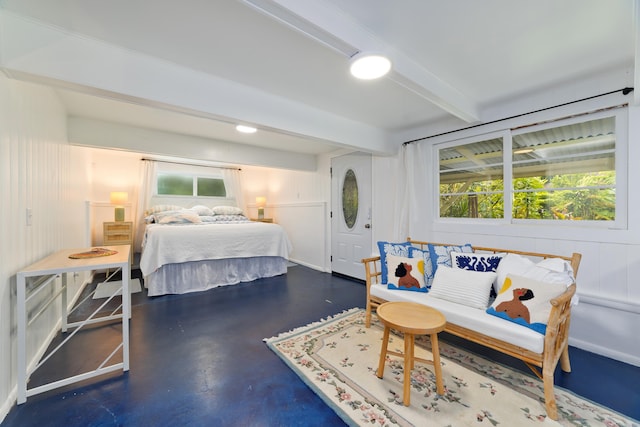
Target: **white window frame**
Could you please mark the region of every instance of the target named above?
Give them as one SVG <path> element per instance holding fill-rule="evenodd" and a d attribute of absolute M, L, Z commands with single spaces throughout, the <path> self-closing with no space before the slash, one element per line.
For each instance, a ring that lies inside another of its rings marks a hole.
<path fill-rule="evenodd" d="M 517 224 L 573 227 L 584 228 L 627 229 L 628 225 L 628 127 L 628 108 L 624 107 L 583 114 L 564 119 L 546 121 L 538 125 L 516 127 L 517 129 L 505 129 L 493 132 L 475 135 L 434 144 L 432 157 L 433 161 L 434 181 L 434 217 L 438 223 L 493 224 Z M 512 140 L 513 136 L 545 129 L 598 119 L 607 117 L 615 117 L 615 147 L 616 195 L 615 221 L 595 221 L 591 220 L 569 221 L 564 221 L 541 219 L 513 219 Z M 503 137 L 504 209 L 504 218 L 454 218 L 440 217 L 440 174 L 439 149 L 454 147 L 499 137 Z"/>
<path fill-rule="evenodd" d="M 154 196 L 160 197 L 193 198 L 220 199 L 228 199 L 233 197 L 233 195 L 222 174 L 223 173 L 186 173 L 178 171 L 165 170 L 156 172 L 156 176 L 154 188 Z M 158 181 L 161 175 L 166 175 L 181 176 L 186 178 L 189 177 L 192 179 L 192 195 L 159 194 L 158 189 Z M 197 182 L 198 178 L 210 178 L 223 180 L 226 196 L 203 196 L 197 194 Z"/>

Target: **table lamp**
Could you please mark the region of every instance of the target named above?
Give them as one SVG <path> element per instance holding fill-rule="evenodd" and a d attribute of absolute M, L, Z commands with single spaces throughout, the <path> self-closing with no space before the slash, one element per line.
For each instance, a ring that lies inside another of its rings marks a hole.
<path fill-rule="evenodd" d="M 127 203 L 128 199 L 128 192 L 110 192 L 110 200 L 111 204 L 115 205 L 115 220 L 116 222 L 120 221 L 124 221 L 125 215 L 125 209 L 123 205 Z"/>
<path fill-rule="evenodd" d="M 266 197 L 262 196 L 258 196 L 260 197 L 256 197 L 256 204 L 258 208 L 258 219 L 264 219 L 264 208 L 266 205 Z"/>

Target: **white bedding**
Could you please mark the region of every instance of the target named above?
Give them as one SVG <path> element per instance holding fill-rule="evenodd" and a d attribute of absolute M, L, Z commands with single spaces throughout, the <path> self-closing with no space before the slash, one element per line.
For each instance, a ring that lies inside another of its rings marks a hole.
<path fill-rule="evenodd" d="M 283 228 L 277 224 L 257 222 L 246 222 L 244 223 L 183 224 L 177 225 L 151 224 L 147 225 L 140 263 L 140 268 L 143 275 L 148 276 L 164 265 L 195 261 L 237 258 L 245 258 L 271 256 L 288 259 L 292 246 Z"/>

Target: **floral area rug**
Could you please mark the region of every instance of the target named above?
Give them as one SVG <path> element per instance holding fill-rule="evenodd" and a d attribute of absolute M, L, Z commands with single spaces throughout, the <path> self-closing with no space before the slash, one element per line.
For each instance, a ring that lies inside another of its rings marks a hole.
<path fill-rule="evenodd" d="M 353 309 L 332 317 L 265 340 L 268 346 L 349 425 L 398 426 L 528 426 L 639 426 L 635 421 L 559 388 L 555 389 L 560 418 L 557 422 L 545 417 L 543 384 L 540 380 L 440 341 L 440 349 L 445 393 L 441 396 L 436 393 L 433 366 L 417 362 L 412 372 L 411 404 L 408 408 L 402 404 L 403 382 L 403 364 L 401 358 L 388 355 L 383 379 L 377 378 L 376 373 L 380 352 L 383 329 L 374 315 L 370 329 L 364 326 L 365 312 L 361 309 Z M 431 359 L 429 340 L 416 337 L 416 357 Z M 403 338 L 392 333 L 388 349 L 401 352 L 403 348 Z"/>

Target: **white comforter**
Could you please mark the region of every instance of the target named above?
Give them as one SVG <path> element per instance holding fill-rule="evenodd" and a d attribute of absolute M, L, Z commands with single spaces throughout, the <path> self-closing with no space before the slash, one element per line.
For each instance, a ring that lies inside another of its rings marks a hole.
<path fill-rule="evenodd" d="M 147 276 L 166 264 L 180 263 L 210 259 L 241 258 L 264 256 L 275 256 L 287 259 L 292 247 L 287 235 L 282 227 L 276 224 L 257 222 L 227 224 L 203 224 L 171 225 L 151 224 L 147 225 L 145 239 L 140 262 L 140 268 L 143 275 Z"/>

